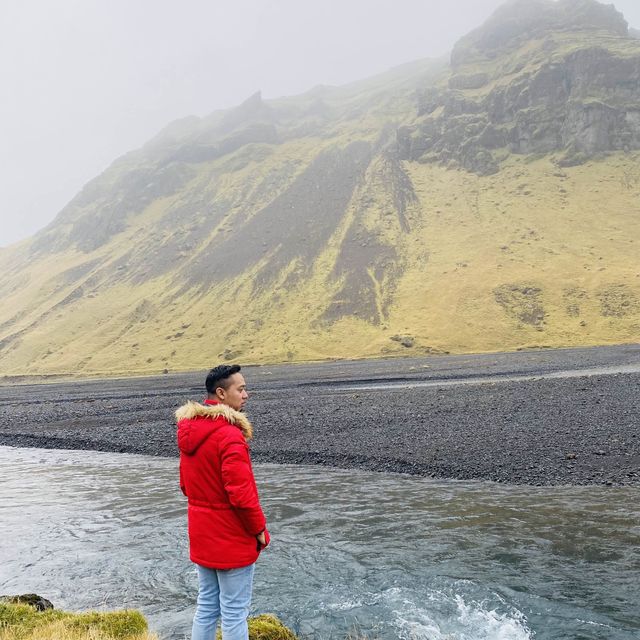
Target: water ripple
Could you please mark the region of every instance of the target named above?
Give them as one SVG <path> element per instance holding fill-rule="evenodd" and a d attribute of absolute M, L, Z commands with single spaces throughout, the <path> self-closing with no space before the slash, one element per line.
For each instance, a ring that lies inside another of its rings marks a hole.
<path fill-rule="evenodd" d="M 418 477 L 299 466 L 255 465 L 261 493 L 273 536 L 272 547 L 260 560 L 256 576 L 254 610 L 275 612 L 307 638 L 342 638 L 354 628 L 381 639 L 505 640 L 570 638 L 620 640 L 637 639 L 640 628 L 640 491 L 636 488 L 588 487 L 515 487 L 477 482 L 435 481 Z M 91 452 L 0 448 L 0 592 L 40 592 L 61 607 L 76 609 L 127 606 L 141 608 L 164 639 L 181 639 L 189 628 L 196 592 L 195 572 L 188 562 L 185 503 L 177 485 L 176 460 Z"/>

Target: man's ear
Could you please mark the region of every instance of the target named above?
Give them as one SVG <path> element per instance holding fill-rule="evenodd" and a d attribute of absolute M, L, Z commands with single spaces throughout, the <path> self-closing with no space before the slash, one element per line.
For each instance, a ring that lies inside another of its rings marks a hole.
<path fill-rule="evenodd" d="M 218 386 L 215 390 L 216 397 L 221 401 L 223 401 L 225 396 L 225 392 L 224 388 Z"/>

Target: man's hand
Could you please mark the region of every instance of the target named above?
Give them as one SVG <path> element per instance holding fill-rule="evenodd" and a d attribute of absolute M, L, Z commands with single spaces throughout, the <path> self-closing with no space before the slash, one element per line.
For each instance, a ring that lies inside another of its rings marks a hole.
<path fill-rule="evenodd" d="M 263 546 L 267 545 L 266 544 L 266 539 L 264 531 L 259 534 L 256 537 L 259 543 Z"/>

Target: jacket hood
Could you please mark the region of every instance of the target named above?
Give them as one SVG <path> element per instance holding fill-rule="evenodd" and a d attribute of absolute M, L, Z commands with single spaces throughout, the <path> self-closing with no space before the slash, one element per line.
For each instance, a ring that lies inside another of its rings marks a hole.
<path fill-rule="evenodd" d="M 216 418 L 223 417 L 226 422 L 239 428 L 247 441 L 253 437 L 253 428 L 246 416 L 226 405 L 220 403 L 203 405 L 192 401 L 189 401 L 175 412 L 175 416 L 178 423 L 178 445 L 180 450 L 187 454 L 193 453 L 217 428 L 213 423 Z M 193 420 L 199 417 L 209 418 L 206 420 Z"/>

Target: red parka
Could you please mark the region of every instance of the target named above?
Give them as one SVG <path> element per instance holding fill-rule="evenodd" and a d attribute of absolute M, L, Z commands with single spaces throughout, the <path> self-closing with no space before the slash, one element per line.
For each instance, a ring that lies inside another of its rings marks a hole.
<path fill-rule="evenodd" d="M 203 566 L 218 569 L 238 568 L 255 563 L 262 547 L 255 536 L 264 531 L 268 545 L 269 539 L 265 518 L 260 505 L 250 459 L 247 441 L 252 437 L 252 427 L 245 415 L 226 405 L 207 399 L 203 405 L 191 401 L 176 411 L 178 445 L 180 452 L 180 486 L 188 501 L 188 526 L 191 560 Z"/>

